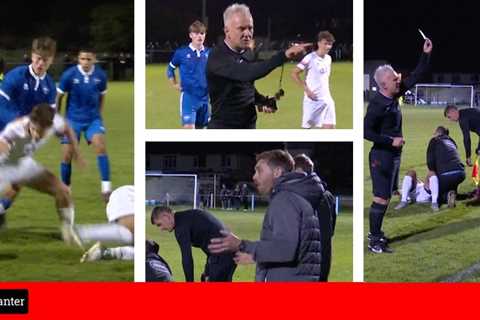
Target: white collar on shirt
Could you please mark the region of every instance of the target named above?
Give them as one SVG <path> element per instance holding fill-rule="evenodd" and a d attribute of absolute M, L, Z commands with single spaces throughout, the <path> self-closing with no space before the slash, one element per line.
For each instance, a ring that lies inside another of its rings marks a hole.
<path fill-rule="evenodd" d="M 92 65 L 92 67 L 90 71 L 89 72 L 85 72 L 80 65 L 77 65 L 77 67 L 80 73 L 84 76 L 91 76 L 93 73 L 95 69 L 95 65 Z"/>
<path fill-rule="evenodd" d="M 31 76 L 35 79 L 35 85 L 34 90 L 37 91 L 39 87 L 40 81 L 45 79 L 45 78 L 47 74 L 46 72 L 41 76 L 36 75 L 31 64 L 30 64 L 28 68 Z"/>
<path fill-rule="evenodd" d="M 31 64 L 28 67 L 30 73 L 33 78 L 38 81 L 40 80 L 44 80 L 46 76 L 47 73 L 46 72 L 41 76 L 36 75 Z"/>
<path fill-rule="evenodd" d="M 192 43 L 190 43 L 189 46 L 190 49 L 196 53 L 197 57 L 200 57 L 201 52 L 205 50 L 205 47 L 202 45 L 201 49 L 199 50 L 194 47 Z"/>

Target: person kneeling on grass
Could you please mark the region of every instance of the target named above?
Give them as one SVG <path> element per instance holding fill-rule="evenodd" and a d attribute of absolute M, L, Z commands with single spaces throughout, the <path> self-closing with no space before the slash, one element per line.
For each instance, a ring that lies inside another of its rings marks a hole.
<path fill-rule="evenodd" d="M 449 135 L 449 130 L 443 126 L 439 126 L 435 131 L 433 136 L 428 145 L 426 158 L 429 171 L 431 172 L 427 177 L 432 195 L 432 210 L 437 211 L 439 206 L 446 203 L 450 209 L 455 207 L 456 196 L 458 185 L 465 180 L 465 168 L 460 159 L 455 141 Z M 396 208 L 400 209 L 405 206 L 402 202 L 406 202 L 402 193 L 402 201 Z M 438 193 L 438 206 L 433 204 L 437 202 L 434 198 Z M 402 188 L 403 194 L 406 190 Z M 407 183 L 404 178 L 404 184 Z M 437 179 L 434 178 L 436 175 Z"/>
<path fill-rule="evenodd" d="M 44 103 L 34 106 L 29 115 L 18 118 L 7 124 L 4 130 L 0 132 L 0 191 L 11 204 L 21 188 L 25 186 L 50 195 L 54 198 L 59 217 L 63 225 L 62 230 L 68 230 L 73 227 L 74 219 L 74 210 L 72 198 L 69 189 L 51 172 L 38 163 L 33 157 L 34 152 L 44 144 L 54 134 L 60 136 L 65 135 L 76 141 L 75 134 L 62 117 L 58 115 L 50 105 Z M 72 145 L 73 151 L 73 158 L 83 167 L 85 163 L 79 152 L 78 146 L 74 141 Z M 5 225 L 5 211 L 1 211 L 0 216 L 0 226 Z"/>

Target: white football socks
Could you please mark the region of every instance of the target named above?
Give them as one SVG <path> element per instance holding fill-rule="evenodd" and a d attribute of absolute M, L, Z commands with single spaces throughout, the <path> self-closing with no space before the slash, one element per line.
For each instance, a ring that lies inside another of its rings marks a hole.
<path fill-rule="evenodd" d="M 102 258 L 107 259 L 131 260 L 135 259 L 134 258 L 134 247 L 132 246 L 124 246 L 122 247 L 106 248 L 103 252 L 102 254 Z"/>
<path fill-rule="evenodd" d="M 407 175 L 407 176 L 404 177 L 402 184 L 401 202 L 407 202 L 408 196 L 410 192 L 412 185 L 413 181 L 412 177 Z"/>
<path fill-rule="evenodd" d="M 76 225 L 76 231 L 82 242 L 95 241 L 107 242 L 123 244 L 133 244 L 133 235 L 128 228 L 119 224 L 112 223 L 108 224 L 84 225 Z"/>
<path fill-rule="evenodd" d="M 104 193 L 111 192 L 111 181 L 102 181 L 101 184 L 101 192 Z"/>
<path fill-rule="evenodd" d="M 432 202 L 433 203 L 438 203 L 439 189 L 439 181 L 437 176 L 431 176 L 429 179 L 429 187 L 431 192 Z"/>

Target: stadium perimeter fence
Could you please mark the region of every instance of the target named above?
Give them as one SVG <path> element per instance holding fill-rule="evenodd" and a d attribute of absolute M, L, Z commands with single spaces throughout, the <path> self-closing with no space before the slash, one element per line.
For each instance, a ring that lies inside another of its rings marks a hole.
<path fill-rule="evenodd" d="M 212 193 L 198 193 L 194 202 L 186 199 L 191 199 L 191 194 L 173 194 L 166 198 L 159 200 L 147 196 L 146 201 L 146 206 L 149 207 L 159 206 L 180 207 L 186 207 L 231 211 L 245 211 L 254 212 L 257 208 L 268 206 L 269 199 L 267 197 L 256 194 L 250 194 L 246 196 L 238 196 L 230 195 L 226 196 L 216 195 Z M 346 195 L 336 195 L 336 211 L 339 215 L 343 210 L 353 208 L 353 197 Z"/>

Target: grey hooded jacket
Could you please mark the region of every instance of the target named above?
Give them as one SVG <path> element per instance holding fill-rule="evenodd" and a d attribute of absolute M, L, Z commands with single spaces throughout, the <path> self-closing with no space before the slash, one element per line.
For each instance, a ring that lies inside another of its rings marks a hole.
<path fill-rule="evenodd" d="M 259 241 L 245 241 L 245 252 L 251 253 L 257 264 L 256 273 L 256 281 L 261 282 L 286 281 L 319 281 L 321 257 L 320 232 L 318 219 L 314 209 L 312 208 L 311 201 L 318 197 L 321 198 L 324 190 L 321 183 L 313 180 L 315 176 L 292 172 L 283 175 L 276 180 L 271 196 L 269 206 L 265 215 Z"/>

